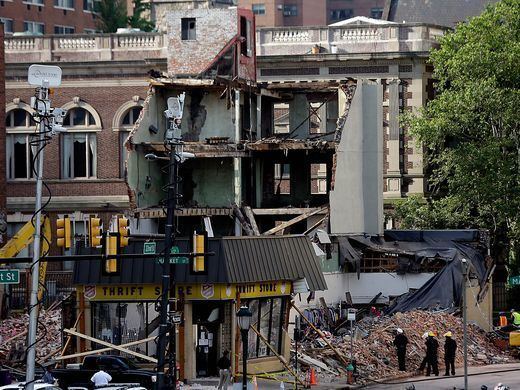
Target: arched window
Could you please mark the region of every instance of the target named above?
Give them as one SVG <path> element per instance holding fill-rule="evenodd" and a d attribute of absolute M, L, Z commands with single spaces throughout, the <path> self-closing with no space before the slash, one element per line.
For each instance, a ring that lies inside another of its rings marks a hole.
<path fill-rule="evenodd" d="M 83 103 L 68 108 L 67 113 L 63 125 L 68 131 L 61 136 L 62 164 L 62 175 L 64 179 L 87 178 L 95 178 L 97 174 L 97 148 L 96 131 L 101 130 L 101 125 L 98 114 L 90 107 Z"/>
<path fill-rule="evenodd" d="M 30 143 L 36 141 L 35 134 L 36 127 L 31 114 L 29 106 L 22 103 L 12 107 L 18 107 L 9 110 L 9 105 L 6 115 L 6 170 L 7 180 L 26 180 L 34 178 L 33 165 L 33 160 L 38 146 L 36 142 Z M 17 108 L 22 106 L 27 108 Z"/>

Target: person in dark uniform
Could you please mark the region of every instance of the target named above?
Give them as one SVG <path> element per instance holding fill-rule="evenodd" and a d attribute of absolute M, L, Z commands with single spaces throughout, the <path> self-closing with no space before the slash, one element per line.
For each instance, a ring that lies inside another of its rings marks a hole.
<path fill-rule="evenodd" d="M 444 350 L 445 352 L 445 376 L 449 376 L 451 368 L 451 375 L 455 375 L 455 365 L 454 367 L 456 348 L 457 350 L 457 345 L 456 341 L 452 337 L 452 333 L 453 332 L 449 331 L 444 334 L 445 338 Z"/>
<path fill-rule="evenodd" d="M 437 340 L 435 338 L 435 334 L 431 330 L 428 334 L 428 337 L 426 341 L 426 345 L 427 351 L 426 350 L 427 360 L 427 369 L 426 376 L 429 376 L 432 371 L 434 375 L 437 376 L 439 375 L 438 364 L 438 349 L 439 345 Z"/>
<path fill-rule="evenodd" d="M 230 381 L 230 372 L 231 362 L 229 358 L 229 351 L 225 350 L 222 357 L 218 361 L 217 366 L 219 369 L 219 379 L 218 390 L 223 390 L 221 389 L 228 390 L 228 385 Z"/>
<path fill-rule="evenodd" d="M 393 343 L 396 348 L 397 352 L 398 362 L 400 371 L 406 371 L 406 351 L 408 340 L 401 328 L 396 328 L 396 335 Z"/>

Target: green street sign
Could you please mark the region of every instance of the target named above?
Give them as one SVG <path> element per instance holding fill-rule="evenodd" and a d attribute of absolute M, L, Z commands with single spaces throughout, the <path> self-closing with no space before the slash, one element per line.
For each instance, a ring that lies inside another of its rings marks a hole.
<path fill-rule="evenodd" d="M 154 242 L 145 242 L 144 245 L 143 250 L 143 254 L 155 254 L 156 252 L 156 243 Z"/>
<path fill-rule="evenodd" d="M 509 278 L 509 284 L 512 285 L 520 285 L 520 276 L 513 276 Z"/>
<path fill-rule="evenodd" d="M 169 264 L 189 264 L 189 258 L 187 257 L 181 256 L 175 256 L 177 257 L 171 256 L 170 255 Z M 179 248 L 177 246 L 173 246 L 171 249 L 170 254 L 174 255 L 180 252 Z M 164 257 L 160 257 L 156 259 L 156 263 L 163 264 L 164 262 Z"/>
<path fill-rule="evenodd" d="M 19 284 L 20 282 L 20 277 L 19 270 L 0 270 L 0 284 Z"/>

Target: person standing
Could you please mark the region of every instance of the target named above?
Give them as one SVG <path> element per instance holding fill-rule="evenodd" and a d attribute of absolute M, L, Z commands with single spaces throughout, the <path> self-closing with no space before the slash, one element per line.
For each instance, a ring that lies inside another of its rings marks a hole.
<path fill-rule="evenodd" d="M 454 366 L 455 358 L 455 354 L 457 347 L 457 343 L 452 337 L 452 333 L 453 332 L 449 331 L 444 334 L 445 338 L 444 350 L 445 352 L 445 376 L 449 376 L 450 370 L 451 368 L 451 375 L 455 375 L 455 364 Z"/>
<path fill-rule="evenodd" d="M 219 369 L 219 375 L 220 377 L 218 386 L 218 390 L 223 390 L 221 389 L 227 390 L 230 378 L 230 372 L 231 362 L 229 358 L 229 351 L 225 350 L 222 357 L 218 360 L 217 365 Z"/>
<path fill-rule="evenodd" d="M 428 362 L 428 358 L 426 354 L 425 355 L 418 369 L 418 371 L 422 373 L 424 370 Z M 426 341 L 428 337 L 428 332 L 426 332 L 422 335 L 422 339 Z"/>
<path fill-rule="evenodd" d="M 400 371 L 406 371 L 406 351 L 408 340 L 401 328 L 396 328 L 396 335 L 393 343 L 396 348 L 397 352 L 398 362 Z"/>
<path fill-rule="evenodd" d="M 43 374 L 42 378 L 43 382 L 49 384 L 54 384 L 56 380 L 53 376 L 52 373 L 52 365 L 50 365 L 45 368 L 44 376 Z"/>
<path fill-rule="evenodd" d="M 428 333 L 428 337 L 426 341 L 426 346 L 427 352 L 426 350 L 427 360 L 427 369 L 426 376 L 429 376 L 432 371 L 434 375 L 437 376 L 439 375 L 438 364 L 438 346 L 439 346 L 438 342 L 435 338 L 435 334 L 431 331 Z"/>
<path fill-rule="evenodd" d="M 112 377 L 106 372 L 101 369 L 99 371 L 94 374 L 91 378 L 91 383 L 92 381 L 95 387 L 106 386 L 112 379 Z"/>

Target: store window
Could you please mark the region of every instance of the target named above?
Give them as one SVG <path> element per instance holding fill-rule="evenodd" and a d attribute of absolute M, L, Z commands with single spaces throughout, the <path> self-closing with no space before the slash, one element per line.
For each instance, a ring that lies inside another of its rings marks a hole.
<path fill-rule="evenodd" d="M 6 147 L 7 179 L 11 180 L 18 179 L 26 180 L 34 178 L 33 161 L 38 146 L 37 139 L 34 137 L 35 133 L 35 125 L 30 112 L 24 109 L 18 108 L 6 112 Z"/>
<path fill-rule="evenodd" d="M 98 339 L 117 345 L 123 344 L 158 335 L 158 314 L 155 310 L 155 302 L 126 302 L 122 303 L 112 302 L 92 302 L 92 322 L 93 336 Z M 156 350 L 155 341 L 141 344 L 129 348 L 131 350 L 151 356 L 155 354 Z"/>
<path fill-rule="evenodd" d="M 283 318 L 284 303 L 283 298 L 271 298 L 267 299 L 257 299 L 245 301 L 245 303 L 249 308 L 253 314 L 252 321 L 252 326 L 267 340 L 269 344 L 277 353 L 281 353 L 282 318 Z M 248 334 L 248 359 L 268 356 L 272 356 L 273 352 L 255 332 L 251 331 Z"/>
<path fill-rule="evenodd" d="M 265 4 L 261 3 L 256 3 L 258 4 L 252 4 L 252 10 L 255 15 L 265 15 L 266 11 Z"/>

